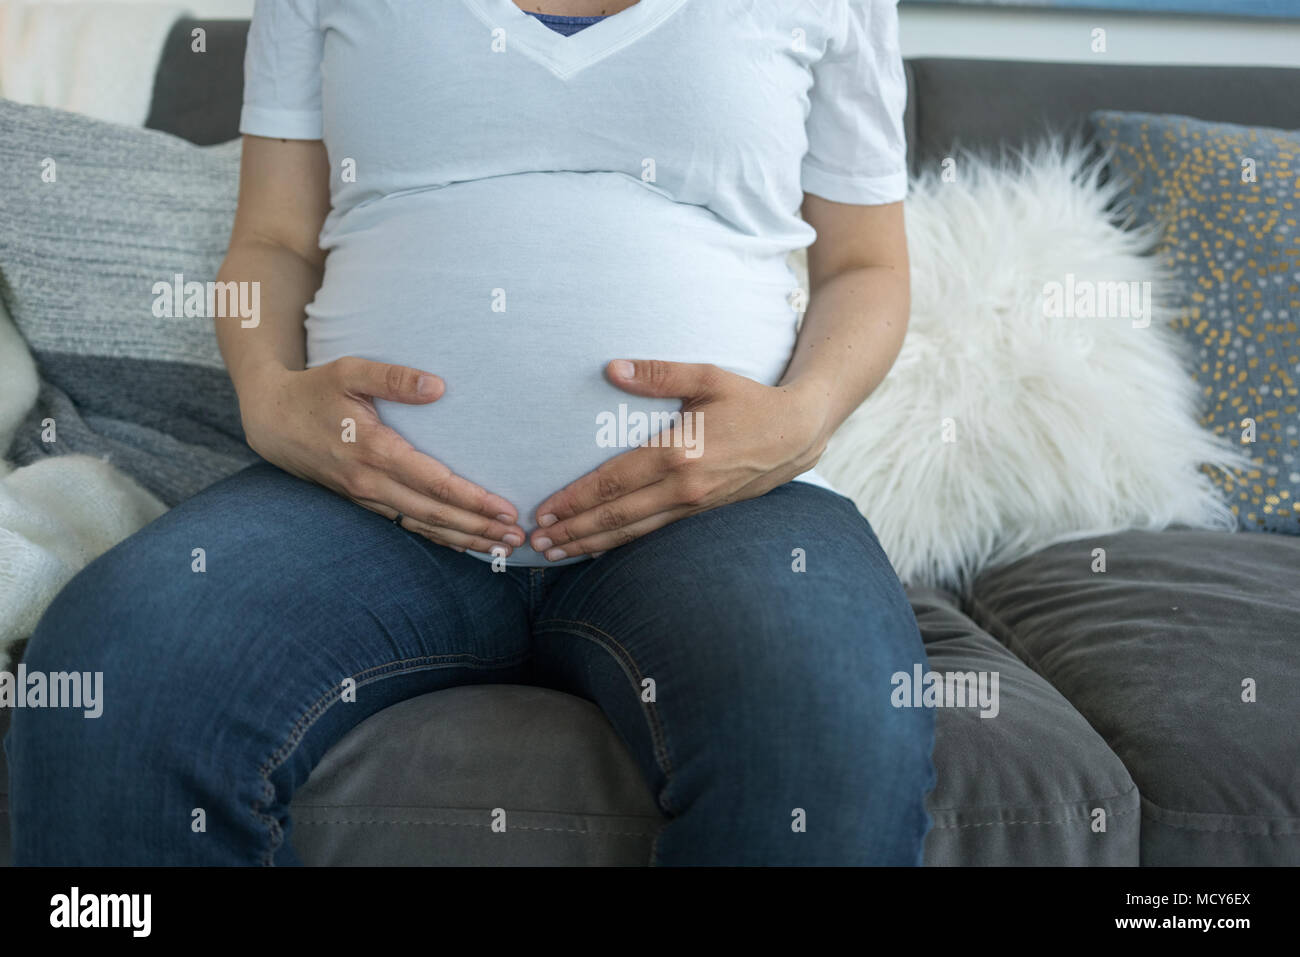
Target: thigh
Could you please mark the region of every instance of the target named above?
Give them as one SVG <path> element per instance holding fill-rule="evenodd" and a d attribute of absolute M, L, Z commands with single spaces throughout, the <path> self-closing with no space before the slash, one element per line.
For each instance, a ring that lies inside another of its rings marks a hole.
<path fill-rule="evenodd" d="M 109 862 L 288 862 L 288 801 L 327 748 L 360 720 L 397 700 L 462 682 L 517 680 L 529 651 L 526 609 L 519 589 L 484 562 L 438 546 L 331 492 L 264 463 L 250 467 L 185 502 L 96 560 L 73 580 L 44 615 L 24 655 L 29 672 L 102 673 L 102 715 L 91 720 L 69 709 L 16 710 L 7 744 L 11 765 L 16 859 Z M 192 824 L 197 802 L 203 802 L 207 839 L 196 841 Z M 71 820 L 55 848 L 42 828 L 61 827 Z"/>
<path fill-rule="evenodd" d="M 629 745 L 669 818 L 714 803 L 700 827 L 664 829 L 658 860 L 680 857 L 721 862 L 915 862 L 928 820 L 919 804 L 932 780 L 933 715 L 890 706 L 891 676 L 925 660 L 918 629 L 904 592 L 868 523 L 842 495 L 794 481 L 761 497 L 687 518 L 571 571 L 553 590 L 534 626 L 536 663 L 548 681 L 598 702 Z M 871 825 L 862 809 L 869 805 L 898 808 Z M 810 819 L 807 832 L 792 826 L 802 810 Z"/>

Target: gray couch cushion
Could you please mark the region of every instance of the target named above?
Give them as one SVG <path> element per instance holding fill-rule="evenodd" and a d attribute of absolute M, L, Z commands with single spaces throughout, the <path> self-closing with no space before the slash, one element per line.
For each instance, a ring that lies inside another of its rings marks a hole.
<path fill-rule="evenodd" d="M 161 50 L 146 128 L 168 132 L 200 145 L 213 145 L 237 138 L 243 91 L 244 59 L 249 23 L 247 19 L 207 20 L 181 18 L 175 22 Z M 204 32 L 205 52 L 196 55 L 192 48 L 192 35 L 196 28 Z"/>
<path fill-rule="evenodd" d="M 1048 679 L 1099 732 L 1128 768 L 1142 796 L 1141 864 L 1174 866 L 1300 864 L 1300 571 L 1300 537 L 1184 531 L 1132 532 L 1055 546 L 1019 563 L 983 575 L 975 582 L 971 616 Z M 1257 682 L 1257 702 L 1243 702 L 1243 681 Z M 1092 550 L 1105 548 L 1106 571 L 1094 572 Z"/>
<path fill-rule="evenodd" d="M 636 764 L 600 710 L 590 702 L 550 689 L 507 685 L 453 687 L 389 707 L 361 723 L 329 751 L 292 802 L 292 844 L 306 863 L 356 865 L 643 865 L 649 862 L 651 845 L 663 819 Z M 505 831 L 493 831 L 493 810 L 504 810 Z"/>
<path fill-rule="evenodd" d="M 931 670 L 999 673 L 999 710 L 995 717 L 981 718 L 977 709 L 938 709 L 935 755 L 939 781 L 928 802 L 934 825 L 926 841 L 926 865 L 1136 865 L 1139 847 L 1139 794 L 1124 766 L 1101 738 L 1058 691 L 963 614 L 951 593 L 919 588 L 908 592 L 922 632 Z M 1105 830 L 1092 830 L 1097 810 L 1104 811 Z"/>
<path fill-rule="evenodd" d="M 914 164 L 928 165 L 962 147 L 986 154 L 1025 146 L 1050 131 L 1069 135 L 1085 133 L 1088 113 L 1100 109 L 1183 114 L 1203 119 L 1292 129 L 1300 127 L 1300 69 L 1258 67 L 1031 62 L 1027 61 L 920 58 L 909 61 L 916 117 L 909 145 Z"/>

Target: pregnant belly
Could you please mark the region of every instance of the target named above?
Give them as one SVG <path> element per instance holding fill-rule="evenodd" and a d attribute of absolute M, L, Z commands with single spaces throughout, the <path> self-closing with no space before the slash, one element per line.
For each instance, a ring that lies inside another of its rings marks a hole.
<path fill-rule="evenodd" d="M 618 173 L 549 173 L 506 176 L 391 197 L 351 210 L 325 243 L 329 251 L 322 287 L 307 311 L 307 356 L 311 368 L 347 355 L 405 365 L 441 375 L 447 386 L 444 398 L 426 407 L 377 402 L 380 418 L 423 452 L 517 506 L 524 529 L 535 528 L 535 511 L 545 498 L 636 442 L 637 418 L 679 410 L 679 400 L 634 397 L 608 384 L 603 369 L 614 358 L 653 358 L 685 362 L 709 362 L 767 384 L 777 382 L 794 347 L 796 315 L 786 299 L 796 283 L 782 256 L 751 256 L 744 239 L 703 208 L 678 204 Z M 550 565 L 526 546 L 514 551 L 510 564 Z M 697 437 L 707 455 L 707 416 Z"/>

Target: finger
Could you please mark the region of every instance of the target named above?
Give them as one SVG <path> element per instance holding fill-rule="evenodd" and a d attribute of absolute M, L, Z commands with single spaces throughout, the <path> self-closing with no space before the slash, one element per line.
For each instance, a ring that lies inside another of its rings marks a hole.
<path fill-rule="evenodd" d="M 381 473 L 377 473 L 373 483 L 365 483 L 366 499 L 387 503 L 403 515 L 430 527 L 448 528 L 480 541 L 517 547 L 525 542 L 524 530 L 516 525 L 499 521 L 423 495 Z"/>
<path fill-rule="evenodd" d="M 351 393 L 407 404 L 422 404 L 435 401 L 445 393 L 445 382 L 436 375 L 408 367 L 383 363 L 352 357 L 345 357 L 334 362 L 336 372 L 344 389 Z"/>
<path fill-rule="evenodd" d="M 621 454 L 605 462 L 548 498 L 538 508 L 535 514 L 538 525 L 545 529 L 563 520 L 661 481 L 670 471 L 672 449 L 642 446 Z"/>
<path fill-rule="evenodd" d="M 395 432 L 389 430 L 396 441 L 387 440 L 378 444 L 375 450 L 377 459 L 373 464 L 407 487 L 423 495 L 448 503 L 466 511 L 489 517 L 507 524 L 515 524 L 519 512 L 509 501 L 457 475 L 441 462 L 418 451 Z"/>
<path fill-rule="evenodd" d="M 500 542 L 492 542 L 478 537 L 467 535 L 455 529 L 431 525 L 410 518 L 404 515 L 400 524 L 406 529 L 430 540 L 462 552 L 469 550 L 508 558 L 513 550 Z"/>
<path fill-rule="evenodd" d="M 391 522 L 400 514 L 392 507 L 383 503 L 350 496 L 341 488 L 335 490 L 343 497 L 353 502 L 386 518 Z"/>
<path fill-rule="evenodd" d="M 545 555 L 548 561 L 557 561 L 583 554 L 596 554 L 621 546 L 660 528 L 693 514 L 697 510 L 689 507 L 681 507 L 668 511 L 659 513 L 636 522 L 611 531 L 598 533 L 570 543 L 562 547 L 557 546 L 549 550 Z"/>
<path fill-rule="evenodd" d="M 512 553 L 512 548 L 500 542 L 495 542 L 475 536 L 467 535 L 457 530 L 430 525 L 411 518 L 384 503 L 363 499 L 350 499 L 358 504 L 392 521 L 400 516 L 399 525 L 404 529 L 461 552 L 465 551 L 469 548 L 491 554 L 499 553 L 507 557 Z"/>
<path fill-rule="evenodd" d="M 530 539 L 531 548 L 544 554 L 551 549 L 598 533 L 612 531 L 681 505 L 672 485 L 664 480 L 622 497 L 596 506 L 545 528 L 534 531 Z"/>
<path fill-rule="evenodd" d="M 631 360 L 621 359 L 612 361 L 607 366 L 607 374 L 612 384 L 625 391 L 642 396 L 688 399 L 701 399 L 709 397 L 715 390 L 720 378 L 726 373 L 714 364 L 668 362 L 660 360 Z"/>

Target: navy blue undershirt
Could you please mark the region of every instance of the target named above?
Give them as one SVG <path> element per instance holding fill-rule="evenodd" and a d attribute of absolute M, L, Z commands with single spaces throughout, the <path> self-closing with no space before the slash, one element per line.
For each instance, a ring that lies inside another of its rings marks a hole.
<path fill-rule="evenodd" d="M 605 18 L 604 16 L 566 16 L 524 11 L 555 31 L 565 36 L 571 36 L 588 26 Z"/>

